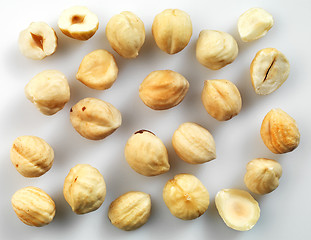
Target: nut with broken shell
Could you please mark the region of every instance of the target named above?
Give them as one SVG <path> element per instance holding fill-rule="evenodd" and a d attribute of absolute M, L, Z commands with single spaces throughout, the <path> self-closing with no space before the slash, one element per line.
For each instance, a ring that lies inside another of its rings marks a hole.
<path fill-rule="evenodd" d="M 51 55 L 56 51 L 57 45 L 57 36 L 54 30 L 47 24 L 43 22 L 32 22 L 27 29 L 24 30 L 20 33 L 18 41 L 19 48 L 22 54 L 27 57 L 32 59 L 39 60 Z"/>
<path fill-rule="evenodd" d="M 282 167 L 277 161 L 270 159 L 261 158 L 257 158 L 249 162 L 246 167 L 247 171 L 244 177 L 244 182 L 249 190 L 257 194 L 266 194 L 271 192 L 275 190 L 279 185 L 279 180 L 282 174 Z"/>
<path fill-rule="evenodd" d="M 109 207 L 108 215 L 109 219 L 113 225 L 123 230 L 128 231 L 134 230 L 140 227 L 145 224 L 148 220 L 151 213 L 151 200 L 150 195 L 143 192 L 132 191 L 124 194 L 120 196 L 111 203 Z"/>
<path fill-rule="evenodd" d="M 34 136 L 20 136 L 14 140 L 10 153 L 10 157 L 13 164 L 17 170 L 20 174 L 26 177 L 38 177 L 42 175 L 48 171 L 52 166 L 54 159 L 54 152 L 51 146 L 42 139 L 38 137 Z"/>
<path fill-rule="evenodd" d="M 15 192 L 11 200 L 12 205 L 15 212 L 19 219 L 24 223 L 30 226 L 40 227 L 49 224 L 53 219 L 55 215 L 55 211 L 56 211 L 54 202 L 48 194 L 42 190 L 36 187 L 25 187 Z"/>
<path fill-rule="evenodd" d="M 166 205 L 174 216 L 183 220 L 191 220 L 200 217 L 208 209 L 209 203 L 209 194 L 207 190 L 200 180 L 194 176 L 190 174 L 178 174 L 172 179 L 168 181 L 164 187 L 163 192 L 163 199 Z"/>
<path fill-rule="evenodd" d="M 290 152 L 297 148 L 299 144 L 300 140 L 300 134 L 295 120 L 285 112 L 280 109 L 273 109 L 268 112 L 263 121 L 261 127 L 260 132 L 262 139 L 264 143 L 273 153 L 280 154 Z"/>
<path fill-rule="evenodd" d="M 78 164 L 70 170 L 69 174 L 65 178 L 63 189 L 63 193 L 66 200 L 71 207 L 73 212 L 77 214 L 83 214 L 91 212 L 97 210 L 101 206 L 105 199 L 106 193 L 106 185 L 103 177 L 99 171 L 95 168 L 88 164 Z"/>
<path fill-rule="evenodd" d="M 271 93 L 278 89 L 286 80 L 288 78 L 290 70 L 290 65 L 286 57 L 281 52 L 274 48 L 266 48 L 259 51 L 256 55 L 251 64 L 250 69 L 252 84 L 256 93 L 260 95 L 266 95 Z"/>

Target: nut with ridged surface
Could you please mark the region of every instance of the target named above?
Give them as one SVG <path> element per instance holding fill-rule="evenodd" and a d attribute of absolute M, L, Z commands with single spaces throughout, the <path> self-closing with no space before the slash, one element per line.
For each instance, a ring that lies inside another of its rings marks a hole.
<path fill-rule="evenodd" d="M 273 109 L 268 112 L 263 121 L 261 127 L 260 131 L 261 137 L 264 143 L 273 153 L 280 154 L 290 152 L 297 148 L 299 144 L 300 140 L 300 134 L 295 120 L 285 112 L 280 109 Z"/>
<path fill-rule="evenodd" d="M 48 194 L 42 190 L 36 187 L 26 187 L 21 189 L 14 193 L 11 200 L 12 205 L 15 212 L 19 219 L 24 223 L 30 226 L 40 227 L 49 224 L 53 219 L 55 215 L 56 207 L 54 202 Z"/>
<path fill-rule="evenodd" d="M 103 177 L 99 171 L 95 168 L 88 164 L 78 164 L 70 170 L 69 174 L 65 178 L 63 189 L 63 193 L 66 200 L 71 207 L 73 212 L 77 214 L 83 214 L 91 212 L 97 210 L 101 206 L 105 199 L 106 193 L 106 185 Z"/>
<path fill-rule="evenodd" d="M 271 192 L 275 190 L 279 185 L 279 180 L 282 174 L 282 167 L 277 161 L 270 159 L 260 158 L 256 158 L 258 159 L 254 159 L 247 164 L 246 169 L 247 171 L 244 177 L 244 182 L 249 190 L 257 194 L 266 194 Z"/>
<path fill-rule="evenodd" d="M 124 194 L 120 196 L 111 203 L 109 207 L 108 215 L 109 219 L 113 225 L 123 230 L 128 231 L 134 230 L 140 227 L 145 224 L 148 220 L 151 213 L 151 199 L 149 194 L 142 192 L 132 191 Z"/>
<path fill-rule="evenodd" d="M 20 174 L 26 177 L 38 177 L 42 175 L 48 171 L 52 166 L 54 159 L 54 152 L 51 146 L 42 139 L 38 137 L 34 136 L 20 136 L 14 140 L 10 153 L 10 157 L 13 164 L 17 170 Z"/>
<path fill-rule="evenodd" d="M 168 181 L 164 187 L 163 192 L 163 199 L 166 205 L 169 209 L 172 215 L 183 220 L 191 220 L 200 217 L 208 209 L 209 203 L 209 194 L 207 190 L 200 180 L 194 176 L 190 174 L 178 174 L 172 179 Z"/>
<path fill-rule="evenodd" d="M 178 73 L 170 70 L 160 70 L 151 72 L 143 81 L 140 85 L 139 90 L 139 95 L 144 104 L 151 108 L 155 110 L 163 110 L 171 108 L 179 104 L 184 98 L 189 88 L 189 83 L 185 77 Z"/>
<path fill-rule="evenodd" d="M 216 158 L 216 150 L 215 143 L 213 137 L 209 132 L 209 131 L 197 124 L 189 122 L 180 125 L 173 135 L 172 140 L 172 144 L 177 155 L 183 160 L 191 164 L 199 164 L 207 162 L 212 160 Z"/>

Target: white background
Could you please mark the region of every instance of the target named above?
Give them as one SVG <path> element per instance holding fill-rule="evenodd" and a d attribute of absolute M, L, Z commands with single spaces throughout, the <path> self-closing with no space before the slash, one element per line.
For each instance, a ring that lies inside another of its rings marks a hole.
<path fill-rule="evenodd" d="M 310 118 L 311 82 L 310 78 L 311 4 L 309 0 L 300 1 L 284 0 L 265 1 L 261 0 L 173 1 L 82 1 L 72 0 L 37 1 L 33 0 L 21 1 L 9 0 L 1 3 L 0 74 L 1 81 L 0 96 L 0 139 L 1 143 L 0 154 L 0 239 L 11 239 L 167 239 L 310 239 L 311 189 L 310 131 Z M 253 229 L 247 232 L 238 232 L 227 227 L 218 214 L 213 200 L 218 190 L 225 188 L 246 189 L 243 179 L 247 162 L 259 156 L 278 160 L 284 169 L 279 188 L 270 194 L 263 196 L 253 195 L 260 203 L 261 217 Z M 107 185 L 107 195 L 104 203 L 97 211 L 80 216 L 73 213 L 62 195 L 63 182 L 70 169 L 78 163 L 87 163 L 101 170 Z M 69 120 L 69 108 L 84 97 L 96 97 L 111 103 L 121 111 L 123 120 L 122 126 L 112 135 L 101 141 L 93 141 L 82 138 L 72 127 Z M 209 191 L 211 203 L 206 213 L 199 218 L 191 221 L 183 221 L 172 216 L 162 200 L 162 190 L 167 180 L 179 173 L 191 173 L 198 177 Z M 154 177 L 145 177 L 134 172 L 127 164 L 123 154 L 125 143 L 132 133 L 140 129 L 149 129 L 162 139 L 169 152 L 171 169 L 168 173 Z M 165 111 L 154 111 L 144 105 L 138 95 L 139 84 L 152 70 L 171 69 L 184 75 L 190 82 L 189 91 L 181 105 Z M 43 116 L 25 96 L 24 87 L 31 78 L 46 69 L 58 69 L 67 76 L 71 90 L 71 98 L 63 110 L 52 116 Z M 20 135 L 34 135 L 45 139 L 55 150 L 55 161 L 51 170 L 39 178 L 31 179 L 23 177 L 16 171 L 9 158 L 9 153 L 13 140 Z M 257 96 L 252 88 L 249 72 L 249 66 L 257 51 L 267 47 L 275 47 L 286 55 L 292 65 L 289 79 L 275 92 L 267 96 Z M 180 8 L 190 15 L 193 25 L 193 34 L 189 44 L 181 53 L 171 56 L 163 52 L 156 46 L 151 33 L 151 27 L 154 16 L 166 8 Z M 187 121 L 195 122 L 205 127 L 213 134 L 216 144 L 217 157 L 214 161 L 201 165 L 190 165 L 179 159 L 172 148 L 171 139 L 173 132 L 182 123 Z M 112 50 L 105 36 L 105 27 L 111 16 L 125 10 L 132 11 L 142 19 L 146 29 L 146 41 L 137 59 L 127 60 L 122 58 Z M 259 132 L 264 115 L 272 108 L 281 108 L 296 119 L 301 135 L 301 144 L 293 152 L 281 155 L 272 154 L 262 142 Z M 125 232 L 114 227 L 109 221 L 107 215 L 109 205 L 116 197 L 130 190 L 144 191 L 152 195 L 152 213 L 148 222 L 137 231 Z M 215 72 L 200 65 L 195 58 L 195 46 L 199 32 L 204 29 L 214 29 L 228 32 L 234 36 L 239 46 L 239 55 L 233 63 Z M 203 106 L 200 97 L 204 79 L 229 79 L 236 84 L 242 94 L 243 106 L 239 115 L 226 122 L 219 122 L 208 115 Z M 41 228 L 27 226 L 18 219 L 12 208 L 10 200 L 15 191 L 26 186 L 42 187 L 56 202 L 56 216 L 50 224 Z M 74 78 L 83 56 L 99 47 L 114 53 L 119 69 L 118 79 L 110 89 L 103 91 L 89 89 Z M 20 54 L 17 43 L 19 32 L 27 27 L 32 21 L 44 21 L 54 28 L 59 38 L 58 47 L 55 54 L 40 61 L 29 60 Z M 100 26 L 96 34 L 86 42 L 70 39 L 62 34 L 56 24 L 61 11 L 75 5 L 85 5 L 99 16 Z M 237 32 L 237 19 L 245 11 L 255 6 L 264 8 L 274 16 L 275 24 L 265 37 L 252 43 L 242 43 Z"/>

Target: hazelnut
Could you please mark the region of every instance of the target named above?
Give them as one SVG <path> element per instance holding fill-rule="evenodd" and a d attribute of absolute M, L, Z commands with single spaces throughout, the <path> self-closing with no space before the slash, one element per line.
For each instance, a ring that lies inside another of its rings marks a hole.
<path fill-rule="evenodd" d="M 266 48 L 259 51 L 256 55 L 251 64 L 250 68 L 250 72 L 253 86 L 256 93 L 260 95 L 266 95 L 271 93 L 278 89 L 286 80 L 288 78 L 290 70 L 290 65 L 287 59 L 281 52 L 276 49 L 272 48 Z"/>
<path fill-rule="evenodd" d="M 27 29 L 24 30 L 20 33 L 18 41 L 19 48 L 22 54 L 27 57 L 36 60 L 40 60 L 46 57 L 52 55 L 56 51 L 57 45 L 57 36 L 54 30 L 47 24 L 43 22 L 32 22 Z"/>
<path fill-rule="evenodd" d="M 59 71 L 55 70 L 47 70 L 40 73 L 33 77 L 25 87 L 25 94 L 27 98 L 33 103 L 39 111 L 46 115 L 52 115 L 64 108 L 65 104 L 69 101 L 70 97 L 70 91 L 69 87 L 68 82 L 64 74 Z"/>
<path fill-rule="evenodd" d="M 160 70 L 158 71 L 154 71 L 149 74 L 140 85 L 139 90 L 139 95 L 144 104 L 151 108 L 155 110 L 163 110 L 171 108 L 179 104 L 184 98 L 188 90 L 189 86 L 189 81 L 180 74 L 176 72 L 169 70 Z"/>
<path fill-rule="evenodd" d="M 199 164 L 207 162 L 212 160 L 216 158 L 216 154 L 215 143 L 213 137 L 209 132 L 209 131 L 197 124 L 188 122 L 180 125 L 176 131 L 174 132 L 172 140 L 172 144 L 178 156 L 183 160 L 191 164 Z"/>
<path fill-rule="evenodd" d="M 38 137 L 34 136 L 20 136 L 14 140 L 13 145 L 10 152 L 10 157 L 13 164 L 19 173 L 25 177 L 38 177 L 42 175 L 48 171 L 52 166 L 54 159 L 54 152 L 51 146 L 42 139 Z"/>
<path fill-rule="evenodd" d="M 203 89 L 201 97 L 202 102 L 207 112 L 214 118 L 220 121 L 225 121 L 230 119 L 235 116 L 240 112 L 242 105 L 242 101 L 240 93 L 236 86 L 231 82 L 227 80 L 222 79 L 220 80 L 205 80 Z"/>
<path fill-rule="evenodd" d="M 165 173 L 165 172 L 169 171 L 170 167 L 169 163 L 167 150 L 162 141 L 156 136 L 152 132 L 145 130 L 140 130 L 133 134 L 128 140 L 125 147 L 124 153 L 127 161 L 131 168 L 140 174 L 147 176 L 153 176 Z"/>
<path fill-rule="evenodd" d="M 156 43 L 159 48 L 165 52 L 169 54 L 174 54 L 179 52 L 185 48 L 189 42 L 192 35 L 192 25 L 190 17 L 187 13 L 181 10 L 177 9 L 167 9 L 155 16 L 152 26 L 152 33 L 154 37 Z"/>
<path fill-rule="evenodd" d="M 15 212 L 18 218 L 24 223 L 30 226 L 40 227 L 49 224 L 53 219 L 55 215 L 55 203 L 47 193 L 40 189 L 36 187 L 25 187 L 15 192 L 11 200 L 12 205 Z"/>
<path fill-rule="evenodd" d="M 73 126 L 78 133 L 82 136 L 88 139 L 93 140 L 98 140 L 103 139 L 113 133 L 116 129 L 120 127 L 122 121 L 121 114 L 113 105 L 109 103 L 99 99 L 93 98 L 86 98 L 81 100 L 71 108 L 70 113 L 70 120 Z"/>
<path fill-rule="evenodd" d="M 63 11 L 60 16 L 58 21 L 58 25 L 61 31 L 66 35 L 74 39 L 83 40 L 87 40 L 93 36 L 97 30 L 99 24 L 97 16 L 86 7 L 82 6 L 74 6 Z"/>
<path fill-rule="evenodd" d="M 87 86 L 94 89 L 101 90 L 107 89 L 111 87 L 115 81 L 117 77 L 118 73 L 118 68 L 115 60 L 112 54 L 105 50 L 101 49 L 90 52 L 84 57 L 79 67 L 79 69 L 75 77 L 81 82 Z"/>
<path fill-rule="evenodd" d="M 119 197 L 112 202 L 109 207 L 108 216 L 112 224 L 117 227 L 123 230 L 128 231 L 134 230 L 140 227 L 145 224 L 148 220 L 151 212 L 151 200 L 150 195 L 143 192 L 136 192 L 132 191 L 124 194 Z"/>
<path fill-rule="evenodd" d="M 106 185 L 103 177 L 99 171 L 95 168 L 87 164 L 78 164 L 70 170 L 69 174 L 65 178 L 63 189 L 63 193 L 66 200 L 71 207 L 73 212 L 77 214 L 83 214 L 91 212 L 97 210 L 101 206 L 105 199 L 106 193 Z"/>
<path fill-rule="evenodd" d="M 236 189 L 223 189 L 216 194 L 215 201 L 216 207 L 221 217 L 227 226 L 235 230 L 242 231 L 246 231 L 251 229 L 257 222 L 260 216 L 260 209 L 258 203 L 247 191 Z"/>
<path fill-rule="evenodd" d="M 172 179 L 167 182 L 163 190 L 163 199 L 166 205 L 174 216 L 183 220 L 191 220 L 200 217 L 208 209 L 209 203 L 209 194 L 207 190 L 198 178 L 190 174 L 178 174 Z"/>
<path fill-rule="evenodd" d="M 233 37 L 229 34 L 224 32 L 212 30 L 204 30 L 200 32 L 199 37 L 197 41 L 196 48 L 196 57 L 199 62 L 204 66 L 212 70 L 217 70 L 233 62 L 236 58 L 238 54 L 238 47 L 237 43 Z"/>
<path fill-rule="evenodd" d="M 257 158 L 249 162 L 246 167 L 247 171 L 244 177 L 244 181 L 248 189 L 253 192 L 257 194 L 265 194 L 269 193 L 273 191 L 277 188 L 279 184 L 279 180 L 282 174 L 282 167 L 277 161 L 270 159 L 261 158 Z"/>
<path fill-rule="evenodd" d="M 300 138 L 300 134 L 295 120 L 287 114 L 287 113 L 280 109 L 273 109 L 268 112 L 264 119 L 262 123 L 260 132 L 262 139 L 264 143 L 273 153 L 280 154 L 290 152 L 297 148 L 299 144 Z"/>
<path fill-rule="evenodd" d="M 109 42 L 112 48 L 121 56 L 125 58 L 136 58 L 138 55 L 138 53 L 144 43 L 145 39 L 145 29 L 144 24 L 133 12 L 125 11 L 113 16 L 109 21 L 106 27 L 106 35 Z"/>
<path fill-rule="evenodd" d="M 274 23 L 272 15 L 263 9 L 259 8 L 251 8 L 245 12 L 239 17 L 238 24 L 238 31 L 242 40 L 242 41 L 247 42 L 253 41 L 258 39 L 266 35 L 266 34 L 272 27 Z"/>

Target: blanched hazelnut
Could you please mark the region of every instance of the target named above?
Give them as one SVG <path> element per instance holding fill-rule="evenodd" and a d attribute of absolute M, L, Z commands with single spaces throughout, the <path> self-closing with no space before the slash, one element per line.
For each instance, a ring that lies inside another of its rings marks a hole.
<path fill-rule="evenodd" d="M 103 139 L 111 134 L 118 128 L 119 128 L 122 122 L 121 113 L 111 104 L 102 100 L 94 98 L 86 98 L 81 100 L 71 108 L 70 113 L 70 120 L 73 126 L 78 133 L 82 136 L 88 139 L 93 140 L 98 140 Z"/>
<path fill-rule="evenodd" d="M 199 164 L 207 162 L 212 160 L 216 158 L 216 154 L 215 143 L 213 137 L 209 132 L 209 131 L 202 127 L 197 124 L 188 122 L 180 125 L 173 135 L 172 142 L 174 148 L 178 156 L 183 160 L 189 163 L 194 164 Z"/>
<path fill-rule="evenodd" d="M 32 22 L 27 29 L 24 30 L 20 33 L 18 41 L 19 48 L 22 54 L 27 57 L 36 60 L 40 60 L 46 57 L 52 55 L 56 51 L 57 45 L 57 36 L 54 30 L 47 24 L 43 22 Z"/>
<path fill-rule="evenodd" d="M 225 121 L 230 119 L 235 116 L 240 112 L 242 105 L 242 101 L 240 93 L 236 86 L 231 82 L 227 80 L 222 79 L 220 80 L 205 80 L 203 89 L 201 97 L 202 102 L 206 110 L 211 116 L 220 121 Z"/>
<path fill-rule="evenodd" d="M 248 189 L 253 192 L 257 194 L 265 194 L 269 193 L 273 191 L 278 187 L 279 183 L 279 179 L 282 174 L 282 167 L 277 161 L 270 159 L 261 158 L 257 158 L 249 162 L 246 167 L 247 171 L 244 177 L 244 181 Z"/>
<path fill-rule="evenodd" d="M 227 226 L 235 230 L 242 231 L 246 231 L 251 229 L 257 222 L 260 216 L 260 209 L 258 203 L 247 191 L 236 189 L 223 189 L 216 194 L 215 201 L 216 207 L 221 217 Z"/>
<path fill-rule="evenodd" d="M 276 49 L 272 48 L 266 48 L 259 51 L 256 55 L 251 64 L 250 68 L 250 72 L 253 86 L 256 93 L 260 95 L 266 95 L 271 93 L 278 89 L 286 80 L 288 78 L 290 70 L 290 65 L 286 57 L 281 52 Z"/>
<path fill-rule="evenodd" d="M 245 12 L 239 17 L 238 24 L 238 31 L 242 40 L 242 41 L 247 42 L 253 41 L 258 39 L 266 35 L 266 34 L 272 27 L 274 23 L 274 21 L 272 15 L 263 9 L 259 8 L 251 8 Z"/>
<path fill-rule="evenodd" d="M 88 164 L 78 164 L 70 170 L 69 174 L 65 178 L 63 189 L 63 193 L 66 200 L 71 207 L 73 212 L 77 214 L 83 214 L 91 212 L 97 210 L 101 206 L 105 199 L 106 193 L 106 185 L 103 177 L 99 171 L 95 168 Z"/>
<path fill-rule="evenodd" d="M 79 67 L 79 69 L 75 77 L 81 82 L 87 86 L 94 89 L 101 90 L 107 89 L 111 87 L 115 81 L 117 77 L 118 73 L 118 68 L 115 60 L 112 54 L 105 50 L 101 49 L 90 52 L 84 57 Z"/>
<path fill-rule="evenodd" d="M 142 101 L 149 107 L 155 110 L 163 110 L 171 108 L 179 104 L 184 98 L 189 88 L 189 81 L 180 74 L 176 72 L 169 70 L 161 70 L 157 71 L 154 71 L 149 74 L 140 85 L 139 90 L 139 95 Z"/>
<path fill-rule="evenodd" d="M 49 224 L 53 219 L 55 215 L 55 211 L 56 211 L 54 202 L 48 194 L 42 190 L 36 187 L 26 187 L 21 189 L 14 193 L 11 200 L 12 205 L 15 212 L 18 218 L 24 223 L 30 226 L 40 227 Z"/>
<path fill-rule="evenodd" d="M 204 30 L 200 32 L 196 47 L 196 57 L 199 62 L 204 66 L 212 70 L 217 70 L 233 62 L 236 58 L 238 54 L 238 47 L 237 43 L 233 37 L 229 34 L 224 32 L 212 30 Z"/>
<path fill-rule="evenodd" d="M 273 109 L 268 112 L 264 119 L 262 123 L 260 132 L 262 139 L 264 143 L 273 153 L 280 154 L 290 152 L 297 148 L 299 144 L 300 140 L 300 134 L 295 120 L 285 112 L 280 109 Z"/>
<path fill-rule="evenodd" d="M 167 150 L 162 141 L 156 136 L 152 132 L 145 130 L 140 130 L 133 134 L 128 140 L 125 147 L 124 153 L 127 161 L 131 168 L 140 174 L 147 176 L 153 176 L 165 173 L 165 172 L 169 171 L 170 167 L 169 163 Z"/>
<path fill-rule="evenodd" d="M 136 192 L 132 191 L 124 194 L 119 197 L 112 202 L 109 207 L 108 216 L 112 224 L 117 227 L 123 230 L 128 231 L 134 230 L 140 227 L 145 224 L 148 220 L 151 212 L 151 200 L 150 195 L 143 192 Z"/>
<path fill-rule="evenodd" d="M 38 137 L 34 136 L 20 136 L 14 140 L 13 145 L 10 152 L 10 157 L 13 164 L 17 170 L 20 174 L 26 177 L 38 177 L 42 175 L 48 171 L 52 166 L 54 159 L 54 152 L 51 146 L 42 139 Z"/>
<path fill-rule="evenodd" d="M 163 190 L 163 199 L 166 205 L 174 216 L 183 220 L 191 220 L 200 217 L 208 209 L 209 203 L 209 194 L 207 190 L 198 178 L 190 174 L 178 174 L 172 179 L 167 182 Z"/>
<path fill-rule="evenodd" d="M 40 73 L 33 77 L 25 87 L 25 94 L 28 99 L 34 104 L 39 111 L 46 115 L 52 115 L 64 108 L 65 104 L 69 101 L 70 97 L 70 91 L 69 87 L 68 82 L 64 74 L 59 71 L 55 70 L 47 70 Z"/>
<path fill-rule="evenodd" d="M 58 21 L 58 25 L 61 31 L 66 35 L 72 38 L 80 40 L 87 40 L 93 36 L 97 30 L 99 24 L 97 16 L 86 7 L 80 6 L 74 6 L 63 11 L 60 16 Z"/>
<path fill-rule="evenodd" d="M 152 33 L 154 37 L 156 43 L 160 49 L 169 54 L 174 54 L 179 52 L 185 48 L 189 42 L 192 35 L 192 25 L 190 17 L 187 13 L 181 10 L 177 9 L 167 9 L 157 15 L 156 16 L 153 22 L 152 29 Z"/>
<path fill-rule="evenodd" d="M 109 42 L 112 48 L 120 55 L 125 58 L 136 58 L 138 55 L 138 53 L 144 43 L 145 39 L 145 29 L 144 24 L 133 12 L 125 11 L 113 16 L 109 21 L 106 27 L 106 35 Z"/>

